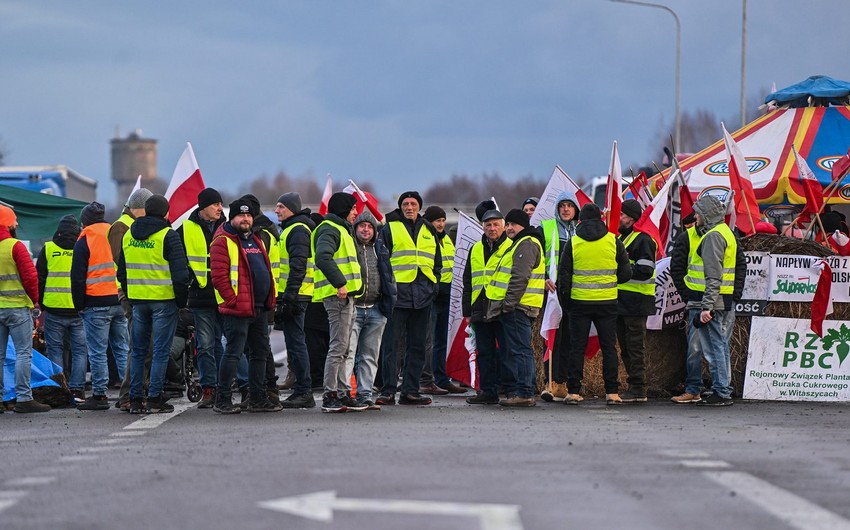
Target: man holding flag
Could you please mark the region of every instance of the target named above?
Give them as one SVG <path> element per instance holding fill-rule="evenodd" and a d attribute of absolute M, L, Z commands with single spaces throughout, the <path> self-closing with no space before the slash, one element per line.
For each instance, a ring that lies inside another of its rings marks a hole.
<path fill-rule="evenodd" d="M 620 395 L 623 403 L 647 402 L 645 386 L 645 346 L 646 317 L 655 313 L 655 269 L 656 243 L 650 236 L 635 229 L 634 223 L 642 216 L 642 209 L 636 199 L 623 200 L 620 218 L 619 237 L 626 249 L 633 274 L 627 283 L 618 284 L 617 333 L 621 357 L 628 376 L 629 389 Z"/>

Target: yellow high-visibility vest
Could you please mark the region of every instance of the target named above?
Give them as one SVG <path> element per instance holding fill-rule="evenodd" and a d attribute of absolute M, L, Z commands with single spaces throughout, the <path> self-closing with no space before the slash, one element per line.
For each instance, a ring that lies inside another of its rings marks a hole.
<path fill-rule="evenodd" d="M 733 232 L 725 223 L 719 223 L 700 238 L 694 226 L 689 231 L 690 246 L 688 267 L 684 282 L 689 289 L 696 292 L 705 292 L 705 278 L 704 261 L 697 251 L 704 238 L 713 232 L 719 232 L 724 238 L 727 244 L 724 252 L 720 294 L 730 294 L 734 293 L 737 241 Z"/>
<path fill-rule="evenodd" d="M 70 309 L 74 308 L 73 300 L 71 292 L 71 270 L 73 259 L 73 249 L 64 249 L 52 241 L 48 241 L 44 247 L 47 269 L 47 275 L 44 286 L 43 301 L 44 307 L 58 309 Z"/>
<path fill-rule="evenodd" d="M 20 240 L 10 237 L 0 241 L 0 308 L 16 308 L 25 307 L 30 308 L 34 307 L 33 302 L 25 292 L 16 263 L 12 254 L 13 246 Z"/>
<path fill-rule="evenodd" d="M 310 232 L 309 226 L 301 222 L 296 222 L 289 226 L 282 232 L 279 243 L 279 255 L 278 292 L 284 292 L 290 271 L 290 257 L 286 245 L 287 240 L 292 230 L 299 226 Z M 306 268 L 306 274 L 298 292 L 299 295 L 312 297 L 314 289 L 314 259 L 312 255 L 307 259 Z"/>
<path fill-rule="evenodd" d="M 397 283 L 412 283 L 417 275 L 417 271 L 421 271 L 432 282 L 437 283 L 434 271 L 434 261 L 436 256 L 437 242 L 433 235 L 425 226 L 421 226 L 415 244 L 403 221 L 391 221 L 389 224 L 392 236 L 393 247 L 391 251 L 390 261 Z"/>
<path fill-rule="evenodd" d="M 573 268 L 571 292 L 571 299 L 582 301 L 608 301 L 617 299 L 617 283 L 616 238 L 612 233 L 607 233 L 601 238 L 594 241 L 588 241 L 575 234 L 571 239 L 573 258 Z"/>
<path fill-rule="evenodd" d="M 326 224 L 340 231 L 340 242 L 339 246 L 333 255 L 333 259 L 346 281 L 345 288 L 350 293 L 354 293 L 362 289 L 361 269 L 357 257 L 355 243 L 350 233 L 338 224 L 324 220 L 311 235 L 311 246 L 313 257 L 316 252 L 316 235 L 322 225 Z M 338 289 L 331 284 L 324 273 L 318 266 L 314 268 L 314 288 L 312 298 L 314 302 L 320 301 L 337 295 Z"/>
<path fill-rule="evenodd" d="M 143 240 L 136 240 L 128 230 L 123 239 L 123 249 L 126 271 L 127 297 L 132 300 L 173 300 L 175 296 L 173 282 L 171 277 L 169 263 L 164 256 L 164 241 L 167 234 L 171 229 L 166 227 L 153 234 L 148 238 Z"/>
<path fill-rule="evenodd" d="M 194 274 L 198 285 L 201 289 L 205 288 L 208 282 L 209 276 L 209 249 L 203 229 L 198 223 L 187 219 L 183 224 L 183 241 L 187 256 L 189 267 Z"/>
<path fill-rule="evenodd" d="M 481 240 L 474 244 L 469 254 L 472 292 L 471 297 L 471 302 L 473 305 L 483 290 L 488 284 L 496 269 L 502 257 L 512 245 L 512 241 L 506 237 L 499 246 L 490 256 L 486 262 L 484 260 L 484 244 Z"/>
<path fill-rule="evenodd" d="M 631 280 L 622 284 L 618 284 L 618 290 L 632 292 L 649 296 L 655 296 L 655 290 L 656 277 L 655 266 L 655 261 L 643 260 L 639 260 L 641 265 L 645 265 L 653 267 L 653 272 L 651 278 L 644 280 Z M 637 237 L 640 232 L 634 230 L 622 241 L 628 252 L 628 248 Z M 653 244 L 653 252 L 655 252 L 656 244 L 654 239 L 650 238 Z M 630 263 L 634 265 L 636 262 L 630 258 Z"/>
<path fill-rule="evenodd" d="M 441 246 L 442 266 L 440 281 L 442 283 L 450 284 L 452 280 L 453 266 L 453 262 L 455 251 L 455 246 L 447 234 L 440 241 Z"/>
<path fill-rule="evenodd" d="M 539 247 L 541 258 L 538 263 L 533 269 L 526 289 L 520 301 L 521 305 L 539 308 L 543 306 L 545 287 L 545 261 L 542 257 L 543 248 L 537 238 L 532 236 L 525 236 L 511 246 L 499 262 L 496 270 L 485 289 L 487 297 L 491 300 L 497 301 L 505 298 L 507 290 L 511 277 L 514 253 L 521 242 L 530 239 Z"/>

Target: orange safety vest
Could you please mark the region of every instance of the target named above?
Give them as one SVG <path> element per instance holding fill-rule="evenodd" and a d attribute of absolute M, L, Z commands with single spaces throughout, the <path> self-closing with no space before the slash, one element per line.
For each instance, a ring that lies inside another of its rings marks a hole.
<path fill-rule="evenodd" d="M 107 236 L 108 232 L 111 227 L 108 223 L 97 223 L 84 227 L 79 238 L 86 237 L 89 250 L 89 258 L 86 276 L 86 296 L 106 296 L 119 294 L 116 273 L 116 268 Z"/>

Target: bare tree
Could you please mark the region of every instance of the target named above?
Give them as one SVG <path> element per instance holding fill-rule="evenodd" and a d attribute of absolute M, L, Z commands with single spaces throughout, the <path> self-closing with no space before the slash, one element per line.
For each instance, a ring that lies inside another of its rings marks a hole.
<path fill-rule="evenodd" d="M 432 184 L 424 193 L 424 198 L 427 203 L 436 204 L 449 204 L 464 203 L 473 204 L 494 196 L 501 209 L 505 211 L 515 208 L 519 208 L 525 199 L 532 196 L 540 196 L 546 185 L 546 180 L 536 179 L 531 175 L 522 176 L 508 182 L 497 173 L 486 174 L 476 177 L 471 177 L 467 175 L 453 175 L 449 180 Z"/>

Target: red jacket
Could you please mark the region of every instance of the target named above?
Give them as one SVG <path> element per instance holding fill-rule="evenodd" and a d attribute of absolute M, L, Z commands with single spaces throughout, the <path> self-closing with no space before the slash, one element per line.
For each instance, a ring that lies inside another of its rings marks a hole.
<path fill-rule="evenodd" d="M 33 304 L 37 306 L 39 302 L 38 280 L 38 276 L 32 259 L 24 244 L 19 241 L 12 248 L 12 255 L 19 273 L 23 287 L 28 297 L 32 300 Z M 13 237 L 7 227 L 0 226 L 0 241 Z"/>
<path fill-rule="evenodd" d="M 238 317 L 256 317 L 255 309 L 253 287 L 247 255 L 241 245 L 236 234 L 224 228 L 230 227 L 230 223 L 224 223 L 219 227 L 214 236 L 210 249 L 210 273 L 213 286 L 224 300 L 218 307 L 220 314 Z M 239 250 L 238 265 L 238 275 L 237 294 L 232 288 L 230 281 L 230 260 L 227 247 L 227 239 L 233 240 Z M 272 276 L 268 297 L 264 304 L 264 309 L 269 310 L 275 307 L 274 279 Z M 253 234 L 254 241 L 262 251 L 271 277 L 272 271 L 268 256 L 264 246 L 258 235 Z"/>

